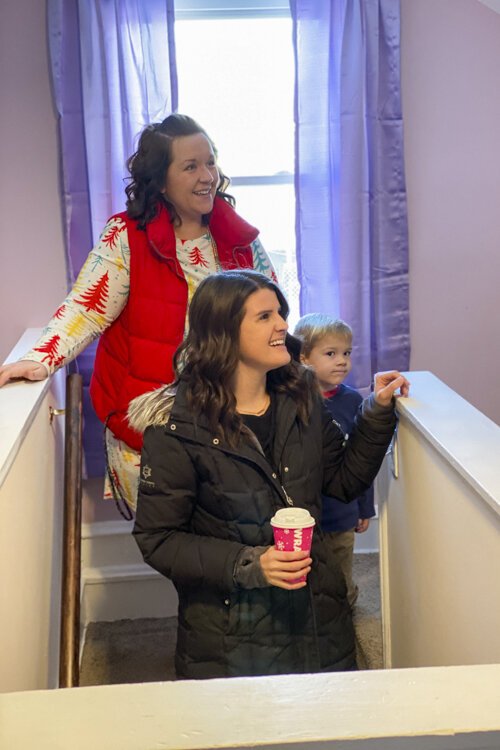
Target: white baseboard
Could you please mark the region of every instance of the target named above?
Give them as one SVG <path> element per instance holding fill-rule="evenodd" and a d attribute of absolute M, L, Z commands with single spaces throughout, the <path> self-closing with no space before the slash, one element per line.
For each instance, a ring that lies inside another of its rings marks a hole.
<path fill-rule="evenodd" d="M 91 622 L 154 617 L 165 617 L 177 615 L 177 594 L 171 582 L 145 566 L 116 565 L 99 568 L 85 569 L 83 578 L 81 610 L 81 622 L 85 627 Z"/>
<path fill-rule="evenodd" d="M 113 521 L 87 524 L 82 527 L 82 576 L 81 599 L 81 622 L 84 630 L 90 622 L 151 617 L 164 617 L 177 615 L 177 595 L 172 583 L 145 564 L 131 535 L 131 524 L 125 521 Z"/>
<path fill-rule="evenodd" d="M 132 564 L 103 566 L 99 568 L 86 568 L 82 570 L 80 625 L 80 648 L 79 659 L 81 663 L 88 625 L 92 622 L 109 622 L 124 619 L 135 619 L 155 617 L 167 617 L 177 615 L 178 598 L 173 584 L 143 563 L 138 565 Z"/>
<path fill-rule="evenodd" d="M 355 540 L 354 553 L 374 553 L 379 552 L 379 520 L 378 515 L 370 519 L 368 530 L 360 534 L 355 534 Z"/>

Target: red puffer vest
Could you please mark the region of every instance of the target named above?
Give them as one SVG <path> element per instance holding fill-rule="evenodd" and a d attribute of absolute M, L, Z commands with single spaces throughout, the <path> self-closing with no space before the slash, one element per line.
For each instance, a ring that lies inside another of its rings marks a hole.
<path fill-rule="evenodd" d="M 134 397 L 172 381 L 174 377 L 172 365 L 173 356 L 184 335 L 188 294 L 188 285 L 176 256 L 176 238 L 167 210 L 162 206 L 157 217 L 147 225 L 145 231 L 137 229 L 137 222 L 123 213 L 117 215 L 127 226 L 130 251 L 130 287 L 128 301 L 122 313 L 102 335 L 98 345 L 90 389 L 90 393 L 95 410 L 100 420 L 107 423 L 113 434 L 139 452 L 142 446 L 142 436 L 129 427 L 126 417 L 127 406 Z M 253 257 L 250 244 L 258 235 L 258 231 L 238 216 L 232 207 L 222 199 L 216 198 L 209 223 L 209 228 L 216 243 L 220 263 L 223 269 L 253 268 Z"/>

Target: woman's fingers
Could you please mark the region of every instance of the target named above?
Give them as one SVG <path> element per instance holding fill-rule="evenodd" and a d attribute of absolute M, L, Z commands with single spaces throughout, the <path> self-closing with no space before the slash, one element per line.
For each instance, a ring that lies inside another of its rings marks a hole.
<path fill-rule="evenodd" d="M 306 582 L 294 583 L 290 582 L 309 573 L 311 569 L 312 561 L 307 552 L 302 551 L 292 552 L 280 552 L 274 547 L 269 547 L 267 551 L 260 557 L 260 563 L 267 582 L 271 585 L 289 589 L 302 588 Z"/>
<path fill-rule="evenodd" d="M 280 568 L 272 569 L 269 571 L 271 575 L 288 580 L 293 579 L 311 570 L 311 562 L 309 558 L 309 562 L 306 564 L 294 567 L 290 566 L 286 568 Z"/>
<path fill-rule="evenodd" d="M 289 552 L 283 552 L 279 551 L 274 547 L 270 547 L 260 558 L 262 568 L 272 571 L 295 572 L 310 565 L 313 562 L 308 553 L 303 551 Z"/>
<path fill-rule="evenodd" d="M 0 387 L 7 383 L 8 381 L 21 378 L 34 381 L 46 379 L 48 372 L 44 365 L 39 363 L 27 360 L 23 360 L 21 361 L 1 366 L 0 367 Z"/>
<path fill-rule="evenodd" d="M 283 589 L 290 590 L 295 590 L 303 588 L 307 585 L 307 581 L 302 581 L 295 583 L 290 583 L 286 581 L 280 579 L 275 582 L 270 584 Z"/>
<path fill-rule="evenodd" d="M 299 579 L 307 576 L 311 569 L 311 567 L 307 567 L 293 573 L 278 573 L 272 574 L 267 577 L 268 583 L 275 586 L 288 589 L 297 588 L 301 588 L 306 585 L 306 581 L 301 581 L 297 583 L 297 579 Z"/>

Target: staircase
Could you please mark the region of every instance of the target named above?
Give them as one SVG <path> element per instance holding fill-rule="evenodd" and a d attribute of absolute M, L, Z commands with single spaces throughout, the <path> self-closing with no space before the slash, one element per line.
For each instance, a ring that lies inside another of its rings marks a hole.
<path fill-rule="evenodd" d="M 177 620 L 176 616 L 157 618 L 125 619 L 109 622 L 90 623 L 87 629 L 81 665 L 80 682 L 81 686 L 175 680 L 174 660 Z M 382 641 L 380 615 L 380 596 L 378 562 L 378 554 L 355 554 L 354 575 L 360 591 L 354 618 L 355 624 L 358 666 L 362 669 L 382 669 Z"/>

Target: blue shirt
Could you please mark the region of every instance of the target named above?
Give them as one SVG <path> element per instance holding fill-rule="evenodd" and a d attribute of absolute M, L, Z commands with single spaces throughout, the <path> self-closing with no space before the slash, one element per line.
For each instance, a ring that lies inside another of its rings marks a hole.
<path fill-rule="evenodd" d="M 349 503 L 345 503 L 333 497 L 323 496 L 322 530 L 327 532 L 334 531 L 345 531 L 355 529 L 359 518 L 370 518 L 375 515 L 373 486 L 371 487 L 355 500 Z M 325 405 L 335 421 L 339 423 L 347 439 L 353 428 L 355 417 L 363 400 L 359 392 L 348 386 L 341 384 L 333 395 L 325 399 Z"/>

